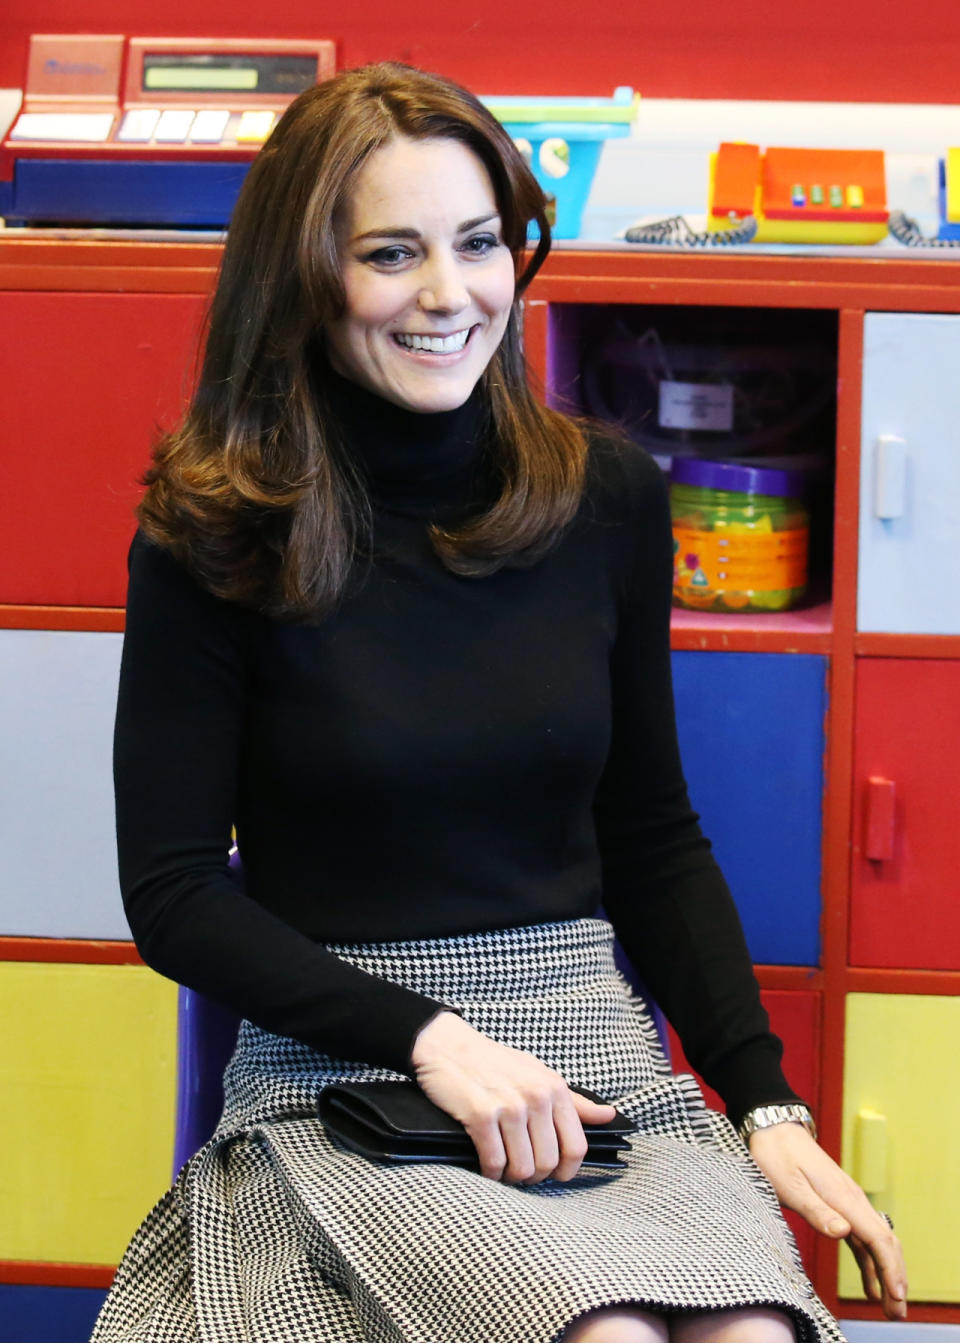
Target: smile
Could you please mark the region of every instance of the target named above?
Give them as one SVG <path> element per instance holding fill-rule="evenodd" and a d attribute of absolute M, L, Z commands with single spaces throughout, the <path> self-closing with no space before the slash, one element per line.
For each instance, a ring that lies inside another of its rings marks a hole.
<path fill-rule="evenodd" d="M 403 333 L 397 332 L 393 333 L 394 340 L 405 348 L 440 354 L 456 353 L 463 349 L 469 338 L 473 327 L 445 336 L 435 336 Z"/>

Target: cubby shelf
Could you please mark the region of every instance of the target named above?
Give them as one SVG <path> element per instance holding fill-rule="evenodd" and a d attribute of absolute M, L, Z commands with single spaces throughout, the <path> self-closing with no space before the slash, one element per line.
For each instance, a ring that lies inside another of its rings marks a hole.
<path fill-rule="evenodd" d="M 936 970 L 851 965 L 851 892 L 858 839 L 852 829 L 858 796 L 854 724 L 858 701 L 858 666 L 878 658 L 954 662 L 960 679 L 960 636 L 857 632 L 858 549 L 864 334 L 872 314 L 960 314 L 960 271 L 955 262 L 893 254 L 824 257 L 564 247 L 553 253 L 525 298 L 524 338 L 534 380 L 549 391 L 577 376 L 577 359 L 606 308 L 749 309 L 815 316 L 830 340 L 837 376 L 832 533 L 811 605 L 786 614 L 723 614 L 673 610 L 671 644 L 679 654 L 798 654 L 821 658 L 825 722 L 813 725 L 823 746 L 821 955 L 817 965 L 761 964 L 756 972 L 764 992 L 814 996 L 818 1010 L 820 1129 L 827 1148 L 839 1155 L 843 1125 L 845 1007 L 849 993 L 960 996 L 960 956 L 955 968 Z M 0 240 L 0 298 L 20 320 L 35 302 L 36 351 L 41 361 L 57 353 L 56 371 L 71 366 L 71 356 L 110 344 L 111 358 L 138 362 L 136 377 L 89 357 L 73 380 L 90 416 L 123 385 L 123 409 L 115 412 L 102 461 L 122 460 L 129 491 L 101 488 L 103 517 L 92 518 L 76 488 L 85 488 L 99 464 L 87 462 L 71 484 L 58 469 L 74 445 L 72 419 L 65 413 L 54 425 L 65 441 L 50 445 L 39 438 L 36 461 L 25 449 L 10 455 L 15 469 L 27 477 L 24 490 L 8 489 L 0 503 L 0 523 L 16 557 L 15 578 L 43 565 L 67 595 L 6 584 L 0 561 L 0 630 L 119 633 L 123 627 L 124 554 L 116 538 L 129 535 L 135 475 L 155 423 L 158 386 L 167 412 L 181 403 L 194 332 L 215 281 L 221 248 L 215 241 L 76 239 L 9 230 Z M 0 936 L 0 960 L 137 965 L 133 944 L 115 940 Z M 0 1263 L 0 1281 L 105 1285 L 111 1271 L 97 1266 Z M 35 415 L 48 410 L 49 384 L 33 383 L 29 352 L 23 377 L 10 386 L 8 406 L 32 450 Z M 822 1240 L 816 1247 L 815 1283 L 829 1306 L 843 1318 L 877 1318 L 875 1307 L 838 1299 L 835 1249 Z M 960 1322 L 960 1292 L 955 1302 L 912 1305 L 913 1321 Z M 88 593 L 76 577 L 75 558 L 92 530 L 100 547 Z M 27 327 L 5 323 L 19 369 Z M 150 350 L 123 334 L 146 330 L 154 342 Z M 949 840 L 952 784 L 947 781 L 945 834 Z M 73 296 L 72 319 L 60 318 L 63 296 Z M 942 744 L 934 738 L 929 748 L 942 770 Z M 123 319 L 119 326 L 103 319 L 104 305 Z M 51 559 L 49 536 L 61 542 L 61 554 Z"/>
<path fill-rule="evenodd" d="M 671 644 L 674 649 L 713 651 L 796 652 L 830 654 L 833 629 L 832 606 L 829 602 L 784 613 L 716 613 L 674 608 L 671 617 Z"/>

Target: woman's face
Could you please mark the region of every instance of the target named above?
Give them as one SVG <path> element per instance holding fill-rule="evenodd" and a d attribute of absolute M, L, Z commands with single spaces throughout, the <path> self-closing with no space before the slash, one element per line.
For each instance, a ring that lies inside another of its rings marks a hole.
<path fill-rule="evenodd" d="M 495 195 L 489 174 L 479 158 L 460 142 L 446 139 L 419 140 L 397 137 L 371 156 L 357 176 L 351 197 L 337 225 L 337 242 L 346 296 L 345 313 L 326 328 L 328 351 L 335 370 L 396 405 L 418 412 L 437 412 L 457 408 L 467 400 L 502 339 L 514 298 L 515 281 L 513 257 L 504 243 Z"/>

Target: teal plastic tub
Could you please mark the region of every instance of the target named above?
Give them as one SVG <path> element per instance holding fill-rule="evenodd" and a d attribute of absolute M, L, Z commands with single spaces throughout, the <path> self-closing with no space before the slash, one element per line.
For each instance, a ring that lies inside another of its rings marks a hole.
<path fill-rule="evenodd" d="M 554 236 L 559 239 L 573 239 L 579 236 L 582 218 L 604 142 L 609 139 L 627 137 L 636 115 L 639 97 L 630 86 L 616 88 L 612 98 L 483 97 L 483 101 L 519 145 L 544 191 L 555 199 Z"/>

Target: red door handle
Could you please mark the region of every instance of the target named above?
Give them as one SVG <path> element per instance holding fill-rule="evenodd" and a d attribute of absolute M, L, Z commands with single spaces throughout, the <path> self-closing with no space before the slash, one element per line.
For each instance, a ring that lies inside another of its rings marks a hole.
<path fill-rule="evenodd" d="M 870 777 L 867 782 L 865 817 L 865 839 L 864 852 L 866 858 L 877 861 L 891 860 L 894 855 L 895 831 L 895 800 L 896 786 L 894 781 L 878 777 Z"/>

